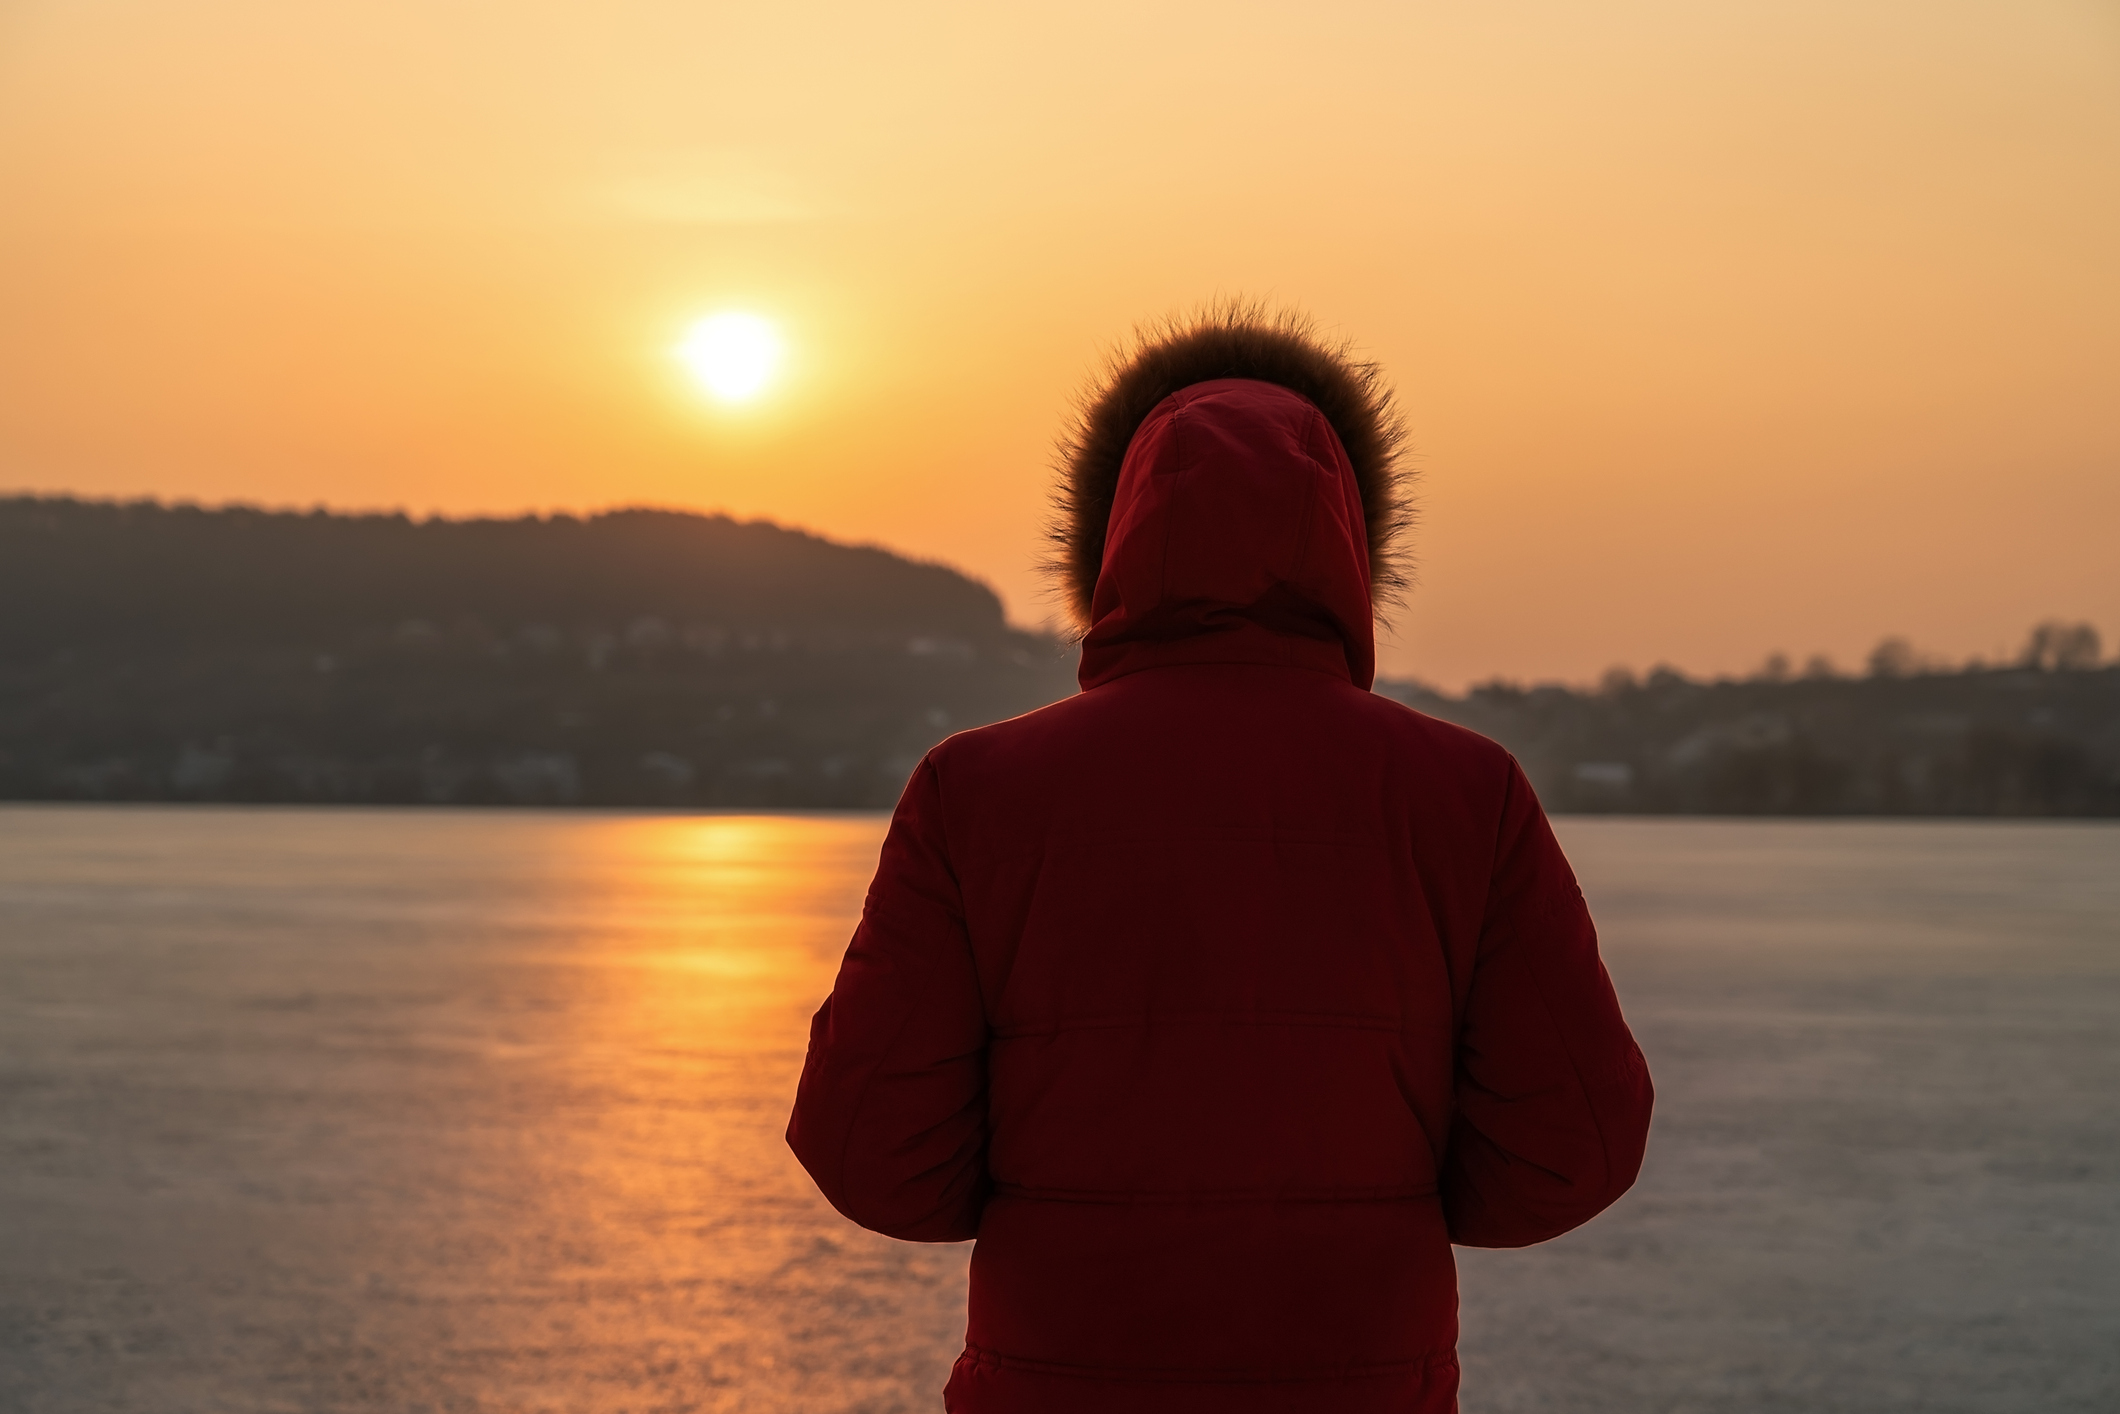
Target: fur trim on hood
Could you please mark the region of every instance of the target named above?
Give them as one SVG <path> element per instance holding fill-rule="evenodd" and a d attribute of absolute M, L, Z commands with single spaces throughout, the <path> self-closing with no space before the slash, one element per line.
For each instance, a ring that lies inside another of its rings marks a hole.
<path fill-rule="evenodd" d="M 1257 304 L 1230 303 L 1142 328 L 1109 359 L 1101 379 L 1082 396 L 1057 448 L 1054 516 L 1047 531 L 1056 551 L 1042 566 L 1056 581 L 1078 633 L 1088 631 L 1091 599 L 1102 565 L 1107 527 L 1121 468 L 1134 434 L 1150 412 L 1170 394 L 1199 383 L 1234 377 L 1277 384 L 1303 396 L 1319 409 L 1340 439 L 1358 482 L 1367 535 L 1373 608 L 1393 604 L 1410 579 L 1402 540 L 1414 517 L 1409 497 L 1411 474 L 1398 464 L 1405 428 L 1377 364 L 1355 359 L 1347 342 L 1324 342 L 1309 317 L 1290 311 L 1271 312 Z"/>

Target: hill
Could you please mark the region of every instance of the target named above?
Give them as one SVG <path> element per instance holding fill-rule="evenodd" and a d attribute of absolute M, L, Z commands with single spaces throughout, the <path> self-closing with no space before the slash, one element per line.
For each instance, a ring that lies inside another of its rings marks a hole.
<path fill-rule="evenodd" d="M 949 731 L 1025 711 L 1073 690 L 1071 655 L 1056 640 L 1011 629 L 993 592 L 952 570 L 763 523 L 645 509 L 591 516 L 459 521 L 18 498 L 0 501 L 0 796 L 14 798 L 199 799 L 262 801 L 491 802 L 870 807 L 891 804 L 917 757 Z"/>

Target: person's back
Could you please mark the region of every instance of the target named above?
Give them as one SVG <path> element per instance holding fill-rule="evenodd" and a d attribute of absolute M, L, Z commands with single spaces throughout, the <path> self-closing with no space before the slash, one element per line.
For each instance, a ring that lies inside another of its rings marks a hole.
<path fill-rule="evenodd" d="M 1604 975 L 1580 894 L 1520 771 L 1493 743 L 1371 694 L 1370 557 L 1396 518 L 1381 405 L 1360 370 L 1342 370 L 1295 331 L 1237 324 L 1178 335 L 1119 375 L 1076 447 L 1073 551 L 1087 620 L 1081 696 L 938 746 L 908 785 L 836 992 L 819 1014 L 789 1139 L 830 1200 L 858 1223 L 911 1240 L 976 1239 L 967 1341 L 945 1399 L 962 1411 L 1440 1411 L 1455 1407 L 1456 1293 L 1450 1242 L 1522 1246 L 1579 1225 L 1625 1191 L 1641 1162 L 1649 1082 Z"/>

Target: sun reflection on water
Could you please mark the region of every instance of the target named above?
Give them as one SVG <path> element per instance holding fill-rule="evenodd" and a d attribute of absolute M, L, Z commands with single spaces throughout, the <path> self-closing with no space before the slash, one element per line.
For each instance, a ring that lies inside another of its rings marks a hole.
<path fill-rule="evenodd" d="M 781 1141 L 813 1008 L 829 986 L 881 842 L 876 818 L 647 817 L 608 822 L 581 867 L 595 882 L 573 905 L 594 915 L 573 936 L 566 968 L 580 986 L 536 1164 L 543 1222 L 592 1260 L 554 1270 L 613 1284 L 603 1296 L 568 1303 L 571 1337 L 650 1344 L 727 1395 L 727 1408 L 852 1409 L 939 1381 L 961 1333 L 962 1253 L 903 1248 L 855 1230 L 825 1209 Z M 848 1360 L 873 1374 L 849 1380 Z"/>

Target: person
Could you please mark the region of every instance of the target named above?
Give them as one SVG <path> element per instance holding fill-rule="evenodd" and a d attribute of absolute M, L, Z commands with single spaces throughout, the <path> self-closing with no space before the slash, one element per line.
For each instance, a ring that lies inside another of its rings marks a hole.
<path fill-rule="evenodd" d="M 1497 744 L 1371 693 L 1375 604 L 1396 585 L 1407 512 L 1396 413 L 1379 374 L 1295 318 L 1230 307 L 1144 335 L 1086 404 L 1065 446 L 1056 563 L 1082 631 L 1078 695 L 1021 717 L 952 736 L 926 755 L 903 792 L 835 989 L 816 1016 L 787 1138 L 829 1202 L 859 1225 L 912 1242 L 973 1240 L 966 1344 L 944 1391 L 945 1409 L 973 1414 L 1233 1414 L 1454 1410 L 1458 1302 L 1451 1244 L 1515 1248 L 1583 1224 L 1632 1185 L 1644 1153 L 1652 1086 L 1600 959 L 1586 903 L 1522 770 Z"/>

